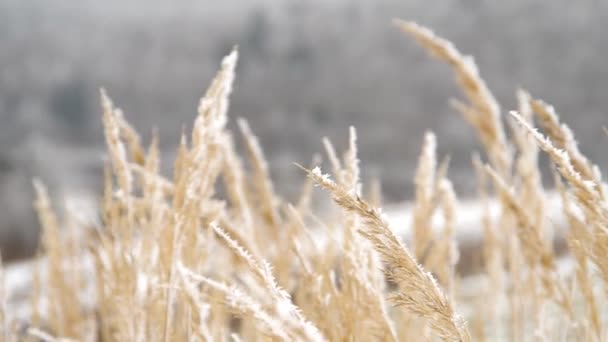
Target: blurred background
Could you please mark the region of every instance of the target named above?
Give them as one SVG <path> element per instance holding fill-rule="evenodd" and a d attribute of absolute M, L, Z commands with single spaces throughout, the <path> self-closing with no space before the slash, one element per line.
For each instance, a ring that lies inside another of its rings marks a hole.
<path fill-rule="evenodd" d="M 460 95 L 450 69 L 429 57 L 418 45 L 391 25 L 392 17 L 415 20 L 454 42 L 462 52 L 474 55 L 483 76 L 506 110 L 515 108 L 515 90 L 520 85 L 555 106 L 577 135 L 583 151 L 602 166 L 606 166 L 608 141 L 600 128 L 608 123 L 608 71 L 606 67 L 608 4 L 602 1 L 500 1 L 466 0 L 429 3 L 421 1 L 286 0 L 214 1 L 96 1 L 0 0 L 0 247 L 4 259 L 25 257 L 35 250 L 38 225 L 32 209 L 32 177 L 40 177 L 57 197 L 68 197 L 79 202 L 93 201 L 101 186 L 104 150 L 97 88 L 103 86 L 147 141 L 154 126 L 159 130 L 166 173 L 170 168 L 182 126 L 191 127 L 199 99 L 225 55 L 237 44 L 241 53 L 230 111 L 231 118 L 246 117 L 259 138 L 270 161 L 272 175 L 281 194 L 293 199 L 304 177 L 291 163 L 309 163 L 314 152 L 322 152 L 321 137 L 329 136 L 341 151 L 346 145 L 349 124 L 358 128 L 364 179 L 380 178 L 387 202 L 403 201 L 412 197 L 412 178 L 424 130 L 436 131 L 440 155 L 452 155 L 450 175 L 461 197 L 471 196 L 474 186 L 470 163 L 471 152 L 478 149 L 473 132 L 448 104 L 449 98 Z"/>

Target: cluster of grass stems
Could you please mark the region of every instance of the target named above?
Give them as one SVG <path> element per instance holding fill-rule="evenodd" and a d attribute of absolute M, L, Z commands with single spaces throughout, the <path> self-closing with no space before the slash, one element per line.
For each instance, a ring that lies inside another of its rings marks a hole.
<path fill-rule="evenodd" d="M 341 158 L 328 139 L 323 140 L 333 175 L 324 174 L 318 167 L 301 167 L 307 176 L 298 202 L 288 204 L 275 193 L 261 147 L 245 121 L 239 121 L 247 165 L 235 151 L 233 136 L 225 127 L 238 51 L 226 55 L 217 74 L 201 100 L 191 134 L 182 136 L 171 179 L 160 175 L 158 140 L 154 137 L 147 148 L 103 90 L 101 94 L 104 127 L 109 159 L 105 175 L 105 189 L 99 207 L 99 220 L 83 227 L 68 212 L 60 223 L 42 183 L 35 182 L 37 197 L 35 204 L 42 227 L 41 252 L 36 263 L 28 324 L 9 323 L 5 291 L 1 290 L 0 324 L 3 340 L 60 341 L 242 341 L 269 340 L 300 341 L 392 341 L 575 340 L 598 341 L 606 338 L 604 302 L 608 283 L 608 200 L 599 169 L 580 152 L 570 129 L 560 121 L 553 108 L 522 90 L 517 91 L 519 108 L 505 116 L 470 56 L 463 55 L 449 42 L 413 22 L 395 21 L 396 26 L 453 69 L 465 99 L 452 102 L 476 132 L 485 154 L 473 157 L 483 215 L 477 219 L 483 235 L 483 272 L 475 276 L 475 296 L 463 296 L 464 278 L 456 273 L 459 251 L 455 237 L 458 202 L 447 172 L 447 162 L 437 162 L 435 135 L 426 133 L 414 182 L 416 191 L 408 244 L 403 243 L 381 210 L 378 187 L 362 188 L 355 130 L 351 128 L 348 148 Z M 553 245 L 553 224 L 546 214 L 547 198 L 538 164 L 538 153 L 545 152 L 554 166 L 554 180 L 567 222 L 568 257 L 575 263 L 571 273 L 560 273 Z M 311 194 L 315 185 L 325 190 L 341 210 L 331 218 L 321 219 L 312 211 Z M 499 199 L 499 212 L 493 216 L 487 204 L 492 193 Z M 433 222 L 436 215 L 443 217 L 439 227 Z"/>

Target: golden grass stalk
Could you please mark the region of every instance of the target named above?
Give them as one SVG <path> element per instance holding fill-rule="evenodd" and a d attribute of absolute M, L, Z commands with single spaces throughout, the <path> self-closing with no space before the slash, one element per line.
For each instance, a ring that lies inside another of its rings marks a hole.
<path fill-rule="evenodd" d="M 537 116 L 539 122 L 544 131 L 552 141 L 556 148 L 565 150 L 568 154 L 574 170 L 579 173 L 583 177 L 596 181 L 600 180 L 601 176 L 598 175 L 596 167 L 590 163 L 588 159 L 578 150 L 578 145 L 571 130 L 565 124 L 561 124 L 557 114 L 552 106 L 538 99 L 530 99 L 530 104 Z"/>
<path fill-rule="evenodd" d="M 57 218 L 51 207 L 47 191 L 43 184 L 36 179 L 33 184 L 36 191 L 36 199 L 35 206 L 41 222 L 42 230 L 42 244 L 44 251 L 48 257 L 47 263 L 48 275 L 46 291 L 49 291 L 49 297 L 52 301 L 49 305 L 49 309 L 46 316 L 53 330 L 61 336 L 70 337 L 74 337 L 79 336 L 83 316 L 80 309 L 80 305 L 77 298 L 68 294 L 79 293 L 78 285 L 69 282 L 66 278 L 67 271 L 64 268 L 64 262 L 68 259 L 62 246 L 61 235 L 59 229 L 59 223 Z"/>
<path fill-rule="evenodd" d="M 198 275 L 186 268 L 183 264 L 179 263 L 178 270 L 185 288 L 186 292 L 196 300 L 198 293 L 198 284 L 203 284 L 211 289 L 220 293 L 224 296 L 226 304 L 238 314 L 248 318 L 252 318 L 258 325 L 259 328 L 270 336 L 285 341 L 293 340 L 295 337 L 288 332 L 275 317 L 265 311 L 259 303 L 235 286 L 231 286 L 203 276 Z"/>
<path fill-rule="evenodd" d="M 270 177 L 268 167 L 263 154 L 262 149 L 257 138 L 252 132 L 247 122 L 243 119 L 239 119 L 238 124 L 244 139 L 245 145 L 253 175 L 253 184 L 258 204 L 257 210 L 264 223 L 271 231 L 272 238 L 278 238 L 278 229 L 280 217 L 277 211 L 277 200 Z"/>
<path fill-rule="evenodd" d="M 556 274 L 555 256 L 550 248 L 544 241 L 540 233 L 535 227 L 532 221 L 518 201 L 512 191 L 491 167 L 487 166 L 486 169 L 494 183 L 497 189 L 499 189 L 502 203 L 506 204 L 508 209 L 511 210 L 517 222 L 517 236 L 525 260 L 528 266 L 533 273 L 533 279 L 539 278 L 541 284 L 547 292 L 565 312 L 569 317 L 574 317 L 572 304 L 564 286 L 560 281 Z"/>
<path fill-rule="evenodd" d="M 588 239 L 589 243 L 586 247 L 585 250 L 598 268 L 605 284 L 608 284 L 608 264 L 604 257 L 608 251 L 608 234 L 606 230 L 608 226 L 608 206 L 602 195 L 601 189 L 602 185 L 598 183 L 596 179 L 587 179 L 578 172 L 573 164 L 571 155 L 568 150 L 561 150 L 555 147 L 552 142 L 537 131 L 524 121 L 518 113 L 512 111 L 511 115 L 534 139 L 538 145 L 550 158 L 563 178 L 569 183 L 578 205 L 584 212 L 586 223 L 591 229 L 592 239 Z"/>
<path fill-rule="evenodd" d="M 334 174 L 337 182 L 343 184 L 344 182 L 342 172 L 342 167 L 341 162 L 337 156 L 335 148 L 330 140 L 326 136 L 322 140 L 327 155 Z"/>
<path fill-rule="evenodd" d="M 516 160 L 515 170 L 520 182 L 518 193 L 522 207 L 526 209 L 532 221 L 533 225 L 545 241 L 550 240 L 545 238 L 547 228 L 545 210 L 544 190 L 542 185 L 542 181 L 538 163 L 538 149 L 529 136 L 522 128 L 510 121 L 513 134 L 513 139 L 518 150 L 518 157 Z M 522 118 L 531 123 L 534 115 L 530 104 L 531 98 L 529 94 L 522 90 L 518 90 L 517 95 Z"/>
<path fill-rule="evenodd" d="M 133 181 L 133 176 L 127 158 L 126 149 L 120 137 L 120 126 L 117 111 L 114 107 L 112 102 L 107 95 L 105 90 L 101 89 L 100 91 L 103 114 L 102 118 L 103 120 L 106 143 L 111 161 L 117 177 L 119 187 L 121 191 L 121 196 L 127 196 L 132 193 Z"/>
<path fill-rule="evenodd" d="M 453 301 L 456 290 L 456 282 L 455 269 L 458 262 L 459 255 L 458 248 L 455 237 L 456 223 L 457 199 L 451 182 L 444 178 L 439 181 L 439 192 L 441 200 L 441 206 L 444 219 L 444 226 L 441 235 L 441 239 L 439 240 L 442 259 L 440 271 L 438 275 L 445 287 L 449 298 Z"/>
<path fill-rule="evenodd" d="M 228 136 L 226 140 L 224 152 L 224 164 L 222 174 L 227 193 L 236 214 L 241 220 L 246 231 L 250 231 L 252 228 L 253 221 L 251 209 L 247 200 L 246 193 L 247 186 L 244 176 L 245 173 L 242 164 L 242 162 L 235 152 L 233 140 L 231 136 Z"/>
<path fill-rule="evenodd" d="M 469 103 L 464 104 L 455 100 L 454 105 L 471 125 L 477 130 L 481 141 L 488 153 L 490 159 L 501 175 L 507 175 L 510 169 L 511 159 L 508 143 L 504 131 L 500 115 L 500 107 L 486 84 L 480 76 L 478 69 L 472 57 L 461 54 L 452 43 L 436 35 L 431 30 L 416 23 L 395 19 L 394 24 L 404 32 L 412 36 L 435 57 L 449 64 L 453 69 L 456 75 L 458 83 L 468 99 Z"/>
<path fill-rule="evenodd" d="M 492 220 L 489 203 L 488 188 L 488 176 L 484 166 L 478 154 L 474 154 L 472 160 L 477 181 L 477 197 L 481 208 L 480 223 L 483 237 L 482 252 L 482 261 L 484 265 L 485 274 L 488 279 L 488 284 L 484 296 L 485 300 L 498 304 L 505 292 L 505 273 L 503 267 L 504 258 L 501 252 L 503 245 L 500 240 L 496 225 Z M 487 321 L 487 325 L 495 329 L 499 322 L 499 305 L 490 306 L 484 305 L 479 305 L 480 311 L 477 316 L 480 321 Z M 511 314 L 518 317 L 516 310 L 512 310 Z M 479 329 L 479 334 L 483 334 L 483 329 Z M 485 320 L 481 315 L 486 316 Z M 513 322 L 517 322 L 514 318 Z"/>
<path fill-rule="evenodd" d="M 360 169 L 359 165 L 357 141 L 357 136 L 356 129 L 352 125 L 349 129 L 349 148 L 345 153 L 343 158 L 345 167 L 344 178 L 344 184 L 348 187 L 354 189 L 357 193 L 361 193 L 360 184 Z"/>
<path fill-rule="evenodd" d="M 346 338 L 354 338 L 367 330 L 365 323 L 369 323 L 374 337 L 384 340 L 397 341 L 396 331 L 389 318 L 388 313 L 384 305 L 384 297 L 385 279 L 379 271 L 380 267 L 377 255 L 367 240 L 356 233 L 356 229 L 360 225 L 360 221 L 355 213 L 344 213 L 341 225 L 343 229 L 342 254 L 341 262 L 339 266 L 343 275 L 340 279 L 342 290 L 337 297 L 342 311 L 341 325 L 347 327 L 346 331 L 352 331 Z M 350 127 L 349 134 L 349 146 L 343 157 L 343 161 L 338 160 L 332 144 L 328 139 L 323 139 L 327 152 L 337 175 L 343 182 L 343 186 L 358 195 L 361 193 L 360 176 L 356 131 L 354 127 Z M 343 163 L 344 168 L 340 169 Z M 354 322 L 361 322 L 355 325 Z"/>
<path fill-rule="evenodd" d="M 122 110 L 116 108 L 115 114 L 118 124 L 120 128 L 120 134 L 125 140 L 127 144 L 132 160 L 139 165 L 143 165 L 145 162 L 145 153 L 143 148 L 141 144 L 141 139 L 139 135 L 135 129 L 125 120 Z"/>
<path fill-rule="evenodd" d="M 311 341 L 322 341 L 324 339 L 318 330 L 314 325 L 304 318 L 300 311 L 291 301 L 289 294 L 277 284 L 268 263 L 262 260 L 258 260 L 249 252 L 242 247 L 223 230 L 217 226 L 212 224 L 211 228 L 234 254 L 245 262 L 262 283 L 274 302 L 276 313 L 282 320 L 284 324 L 288 324 L 297 334 L 306 340 Z"/>
<path fill-rule="evenodd" d="M 391 297 L 393 303 L 404 308 L 417 316 L 428 320 L 433 331 L 444 340 L 468 341 L 470 337 L 463 321 L 454 310 L 452 305 L 436 283 L 435 279 L 418 264 L 390 228 L 388 224 L 377 209 L 371 207 L 354 193 L 331 181 L 327 175 L 323 175 L 320 169 L 316 168 L 311 171 L 307 170 L 309 176 L 320 186 L 330 192 L 335 202 L 346 211 L 357 214 L 362 221 L 362 226 L 358 232 L 371 242 L 374 248 L 386 265 L 385 270 L 391 279 L 399 285 L 400 291 Z"/>
<path fill-rule="evenodd" d="M 381 207 L 383 202 L 382 189 L 382 185 L 381 181 L 377 178 L 372 178 L 370 182 L 370 184 L 368 193 L 369 203 L 374 206 L 377 207 Z"/>
<path fill-rule="evenodd" d="M 593 282 L 591 278 L 591 271 L 588 265 L 589 257 L 588 252 L 584 249 L 590 245 L 592 237 L 589 229 L 582 220 L 576 213 L 563 183 L 556 173 L 555 178 L 556 187 L 560 194 L 562 201 L 563 209 L 569 224 L 569 230 L 567 238 L 569 248 L 577 264 L 576 271 L 576 278 L 582 292 L 587 310 L 586 315 L 582 320 L 584 324 L 586 319 L 590 324 L 594 337 L 599 339 L 602 333 L 601 326 L 601 320 L 597 305 L 598 301 L 593 291 Z"/>
<path fill-rule="evenodd" d="M 431 244 L 434 239 L 432 220 L 436 205 L 435 185 L 436 169 L 436 138 L 433 133 L 427 132 L 424 137 L 423 147 L 419 157 L 418 166 L 415 177 L 416 200 L 414 205 L 412 218 L 414 253 L 416 259 L 423 260 L 430 254 Z"/>
<path fill-rule="evenodd" d="M 566 179 L 573 189 L 576 198 L 586 213 L 590 215 L 589 219 L 598 219 L 598 223 L 605 227 L 608 222 L 608 208 L 602 199 L 599 189 L 602 186 L 592 179 L 586 179 L 577 171 L 571 161 L 571 157 L 569 152 L 565 150 L 561 150 L 555 147 L 550 140 L 546 138 L 531 126 L 515 111 L 511 111 L 510 114 L 523 128 L 525 128 L 534 139 L 538 145 L 550 158 L 556 166 L 561 175 Z"/>

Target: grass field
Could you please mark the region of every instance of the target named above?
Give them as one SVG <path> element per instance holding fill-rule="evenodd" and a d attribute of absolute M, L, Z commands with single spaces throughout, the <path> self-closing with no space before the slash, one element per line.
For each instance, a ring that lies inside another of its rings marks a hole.
<path fill-rule="evenodd" d="M 303 187 L 298 201 L 288 203 L 275 193 L 261 145 L 245 120 L 237 120 L 245 156 L 236 154 L 234 134 L 227 129 L 229 102 L 238 56 L 237 49 L 224 58 L 218 72 L 200 102 L 192 132 L 182 134 L 171 178 L 160 175 L 157 136 L 146 145 L 103 89 L 100 93 L 108 161 L 97 217 L 82 218 L 79 212 L 56 213 L 42 180 L 35 180 L 37 214 L 43 229 L 38 261 L 27 267 L 32 282 L 18 304 L 8 303 L 13 288 L 2 285 L 0 319 L 5 340 L 81 341 L 272 340 L 299 341 L 437 340 L 460 341 L 506 340 L 597 341 L 606 339 L 606 283 L 608 279 L 608 204 L 605 185 L 598 167 L 580 152 L 573 134 L 548 104 L 521 89 L 515 91 L 519 108 L 508 112 L 501 109 L 470 56 L 462 55 L 453 45 L 419 24 L 397 20 L 394 25 L 452 68 L 464 97 L 451 103 L 474 130 L 485 152 L 472 158 L 477 184 L 476 210 L 464 210 L 448 176 L 449 160 L 436 152 L 441 139 L 429 131 L 424 137 L 414 182 L 416 197 L 402 228 L 383 211 L 378 183 L 362 184 L 356 130 L 350 127 L 346 152 L 338 153 L 328 138 L 323 140 L 327 163 L 300 161 Z M 477 271 L 462 270 L 461 223 L 465 220 L 476 226 L 481 238 Z M 554 166 L 554 190 L 544 189 L 538 164 L 539 154 L 546 154 Z M 316 187 L 334 204 L 322 211 L 312 199 Z M 565 242 L 568 248 L 556 249 L 557 238 Z M 16 311 L 24 312 L 24 317 L 14 318 Z"/>

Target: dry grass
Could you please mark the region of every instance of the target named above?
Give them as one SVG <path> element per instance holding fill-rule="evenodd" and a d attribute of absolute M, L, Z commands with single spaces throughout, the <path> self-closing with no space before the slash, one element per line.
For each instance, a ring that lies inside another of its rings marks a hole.
<path fill-rule="evenodd" d="M 0 324 L 4 341 L 68 341 L 283 340 L 287 341 L 416 340 L 605 340 L 606 299 L 608 278 L 608 203 L 599 169 L 580 152 L 573 135 L 551 107 L 520 89 L 517 93 L 519 108 L 506 119 L 471 58 L 460 53 L 452 44 L 415 23 L 396 21 L 396 25 L 454 70 L 468 103 L 454 101 L 455 107 L 472 124 L 485 150 L 487 165 L 479 155 L 473 158 L 482 213 L 478 220 L 483 232 L 483 273 L 464 278 L 456 273 L 459 252 L 455 237 L 459 205 L 448 175 L 448 160 L 438 163 L 436 154 L 437 138 L 431 133 L 426 133 L 415 179 L 416 195 L 410 226 L 412 247 L 401 241 L 380 209 L 381 199 L 378 183 L 364 189 L 371 195 L 363 197 L 355 129 L 351 127 L 349 146 L 342 159 L 328 139 L 323 140 L 335 181 L 316 168 L 303 168 L 309 176 L 295 206 L 285 202 L 275 193 L 260 144 L 245 121 L 238 121 L 247 155 L 247 169 L 236 152 L 233 135 L 226 129 L 228 106 L 238 51 L 229 54 L 201 100 L 191 136 L 182 135 L 172 178 L 160 175 L 158 141 L 155 135 L 147 148 L 106 94 L 101 92 L 104 127 L 109 157 L 98 219 L 81 223 L 72 212 L 56 215 L 42 182 L 36 181 L 36 206 L 42 227 L 41 254 L 34 268 L 28 321 L 11 323 L 3 275 L 0 271 Z M 573 269 L 562 273 L 553 245 L 554 226 L 547 216 L 547 198 L 538 164 L 538 151 L 548 154 L 556 169 L 555 185 L 560 194 L 569 229 L 567 237 Z M 317 217 L 311 205 L 312 185 L 324 188 L 340 209 L 335 216 Z M 497 215 L 489 212 L 490 183 L 500 203 Z M 219 196 L 215 188 L 221 181 L 226 195 Z M 537 120 L 547 137 L 532 127 Z"/>

